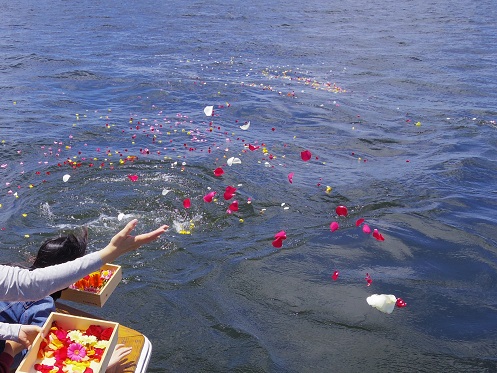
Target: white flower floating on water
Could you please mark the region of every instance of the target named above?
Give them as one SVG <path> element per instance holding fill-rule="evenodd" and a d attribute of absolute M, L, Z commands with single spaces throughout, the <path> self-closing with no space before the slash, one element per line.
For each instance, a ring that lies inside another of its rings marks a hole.
<path fill-rule="evenodd" d="M 241 160 L 238 158 L 232 157 L 227 160 L 227 162 L 228 166 L 232 166 L 232 164 L 241 164 Z"/>
<path fill-rule="evenodd" d="M 243 125 L 242 125 L 239 127 L 243 130 L 248 130 L 250 126 L 250 121 L 247 122 Z"/>
<path fill-rule="evenodd" d="M 213 114 L 213 106 L 207 106 L 204 108 L 204 112 L 206 116 L 212 116 Z"/>
<path fill-rule="evenodd" d="M 68 174 L 67 174 L 63 176 L 63 182 L 67 182 L 70 178 L 71 176 Z"/>
<path fill-rule="evenodd" d="M 380 294 L 373 294 L 367 298 L 367 303 L 371 306 L 377 309 L 382 312 L 390 314 L 392 313 L 396 305 L 397 299 L 394 295 Z"/>

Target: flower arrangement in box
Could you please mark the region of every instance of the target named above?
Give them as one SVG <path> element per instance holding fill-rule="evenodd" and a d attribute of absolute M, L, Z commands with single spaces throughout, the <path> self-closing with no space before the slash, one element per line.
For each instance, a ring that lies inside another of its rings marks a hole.
<path fill-rule="evenodd" d="M 114 328 L 109 326 L 105 328 L 97 325 L 91 325 L 85 330 L 66 330 L 62 328 L 54 321 L 47 337 L 41 342 L 38 354 L 38 360 L 34 366 L 36 373 L 60 373 L 64 372 L 85 373 L 97 373 L 99 370 L 94 371 L 94 367 L 98 368 L 103 355 L 106 349 L 110 344 L 109 340 L 113 332 Z"/>
<path fill-rule="evenodd" d="M 72 289 L 79 290 L 94 293 L 99 293 L 105 285 L 112 277 L 114 273 L 111 269 L 101 269 L 98 271 L 93 272 L 69 286 Z"/>

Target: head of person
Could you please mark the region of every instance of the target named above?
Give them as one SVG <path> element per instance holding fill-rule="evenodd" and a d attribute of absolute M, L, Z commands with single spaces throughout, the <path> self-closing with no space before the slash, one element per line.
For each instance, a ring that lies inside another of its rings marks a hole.
<path fill-rule="evenodd" d="M 31 269 L 42 268 L 63 263 L 77 259 L 85 255 L 87 246 L 87 229 L 83 228 L 82 232 L 77 234 L 70 234 L 46 240 L 41 246 L 31 267 Z M 52 297 L 60 298 L 60 292 L 52 294 Z"/>

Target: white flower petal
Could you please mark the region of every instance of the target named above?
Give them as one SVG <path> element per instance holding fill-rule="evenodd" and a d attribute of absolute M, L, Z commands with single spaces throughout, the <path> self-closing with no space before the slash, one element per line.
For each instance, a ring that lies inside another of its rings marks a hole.
<path fill-rule="evenodd" d="M 382 312 L 390 314 L 392 313 L 395 307 L 396 303 L 396 298 L 394 295 L 380 294 L 373 294 L 367 298 L 367 303 L 371 306 L 377 309 Z"/>
<path fill-rule="evenodd" d="M 213 106 L 207 106 L 204 108 L 204 112 L 206 116 L 212 116 L 213 112 Z"/>

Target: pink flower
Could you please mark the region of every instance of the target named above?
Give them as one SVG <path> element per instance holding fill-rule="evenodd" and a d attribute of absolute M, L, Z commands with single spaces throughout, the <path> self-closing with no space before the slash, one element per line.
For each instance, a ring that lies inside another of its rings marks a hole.
<path fill-rule="evenodd" d="M 78 343 L 74 343 L 70 344 L 67 350 L 67 357 L 74 361 L 80 361 L 84 358 L 86 357 L 86 351 L 85 347 Z"/>
<path fill-rule="evenodd" d="M 365 234 L 370 234 L 371 232 L 371 230 L 369 226 L 370 225 L 364 224 L 363 229 L 362 229 Z"/>
<path fill-rule="evenodd" d="M 136 182 L 138 180 L 138 176 L 136 175 L 128 175 L 128 177 L 132 182 Z"/>
<path fill-rule="evenodd" d="M 184 208 L 187 209 L 191 207 L 191 203 L 190 198 L 189 200 L 188 198 L 184 200 L 183 203 Z"/>
<path fill-rule="evenodd" d="M 330 229 L 332 233 L 333 232 L 339 229 L 339 225 L 338 222 L 334 222 L 336 221 L 332 222 L 330 225 Z"/>

